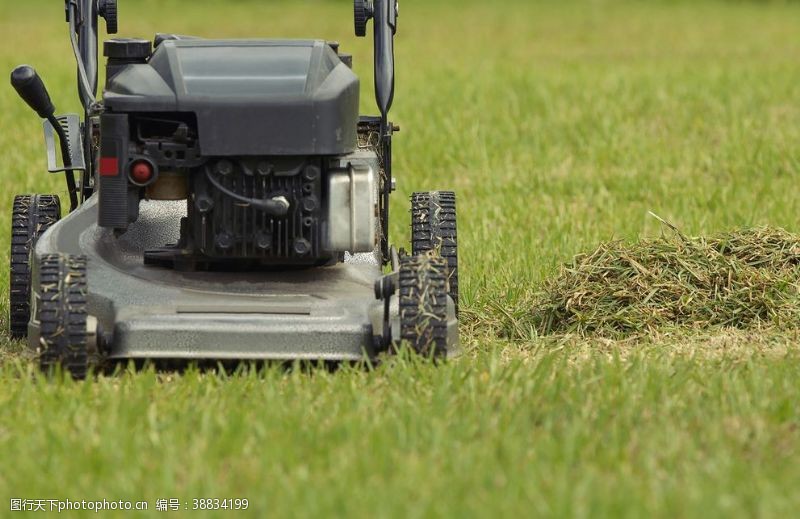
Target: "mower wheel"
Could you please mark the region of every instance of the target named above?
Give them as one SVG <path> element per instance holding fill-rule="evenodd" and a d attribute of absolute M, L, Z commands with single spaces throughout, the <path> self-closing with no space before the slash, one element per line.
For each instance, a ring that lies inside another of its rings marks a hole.
<path fill-rule="evenodd" d="M 19 195 L 14 198 L 12 214 L 9 289 L 9 323 L 11 336 L 15 338 L 27 337 L 27 328 L 30 317 L 30 305 L 31 277 L 29 265 L 31 252 L 40 236 L 51 226 L 60 219 L 61 210 L 59 197 L 55 195 Z"/>
<path fill-rule="evenodd" d="M 89 365 L 87 322 L 87 261 L 85 256 L 58 254 L 50 254 L 42 258 L 39 270 L 39 284 L 37 296 L 37 317 L 40 324 L 41 339 L 38 349 L 41 370 L 47 372 L 59 365 L 75 379 L 85 379 Z"/>
<path fill-rule="evenodd" d="M 414 256 L 404 256 L 400 258 L 399 281 L 399 303 L 401 339 L 408 342 L 414 351 L 424 356 L 439 358 L 446 356 L 448 335 L 447 322 L 447 260 L 432 253 Z"/>
<path fill-rule="evenodd" d="M 456 198 L 455 192 L 445 191 L 414 193 L 411 198 L 412 228 L 412 255 L 420 255 L 430 251 L 434 251 L 448 262 L 448 293 L 454 301 L 457 314 L 459 301 L 458 292 L 458 260 L 457 237 Z"/>

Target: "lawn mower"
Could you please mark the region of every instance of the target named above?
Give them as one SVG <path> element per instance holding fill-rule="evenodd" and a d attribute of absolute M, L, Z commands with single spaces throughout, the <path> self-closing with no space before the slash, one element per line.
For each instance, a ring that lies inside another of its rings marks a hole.
<path fill-rule="evenodd" d="M 354 0 L 355 35 L 365 37 L 371 20 L 374 34 L 374 86 L 380 116 L 359 116 L 359 80 L 352 71 L 352 57 L 341 52 L 338 43 L 319 40 L 221 40 L 157 33 L 154 39 L 116 38 L 103 42 L 107 81 L 98 99 L 98 18 L 104 19 L 108 35 L 118 32 L 117 0 L 65 0 L 65 10 L 84 114 L 58 115 L 41 78 L 31 66 L 18 66 L 11 74 L 12 87 L 43 120 L 49 172 L 65 174 L 70 208 L 63 219 L 58 195 L 17 195 L 13 205 L 10 275 L 10 334 L 27 339 L 44 370 L 60 369 L 80 379 L 92 369 L 116 360 L 243 361 L 256 360 L 362 361 L 397 351 L 400 344 L 431 358 L 449 357 L 458 351 L 458 278 L 455 194 L 447 191 L 422 192 L 411 195 L 411 253 L 396 249 L 389 243 L 389 194 L 396 188 L 392 168 L 392 135 L 400 129 L 388 119 L 394 93 L 394 42 L 399 10 L 394 0 Z"/>

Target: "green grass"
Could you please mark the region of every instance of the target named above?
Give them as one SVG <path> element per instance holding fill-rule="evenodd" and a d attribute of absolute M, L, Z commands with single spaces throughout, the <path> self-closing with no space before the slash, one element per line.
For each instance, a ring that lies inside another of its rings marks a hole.
<path fill-rule="evenodd" d="M 397 45 L 398 87 L 393 118 L 403 129 L 394 142 L 400 190 L 393 202 L 395 241 L 408 240 L 407 195 L 418 189 L 455 188 L 459 193 L 464 358 L 437 367 L 404 358 L 374 370 L 241 373 L 235 375 L 126 373 L 88 383 L 46 381 L 36 376 L 19 343 L 7 342 L 0 370 L 0 510 L 7 510 L 10 498 L 137 499 L 219 497 L 247 497 L 257 515 L 456 516 L 518 515 L 585 516 L 788 516 L 800 507 L 800 411 L 800 354 L 797 333 L 726 332 L 683 334 L 677 329 L 637 341 L 532 339 L 511 344 L 494 339 L 499 309 L 519 304 L 563 261 L 608 239 L 632 240 L 660 232 L 660 223 L 647 215 L 652 210 L 692 236 L 767 224 L 800 232 L 800 4 L 773 2 L 531 2 L 403 1 Z M 369 41 L 351 37 L 350 1 L 122 1 L 122 34 L 149 37 L 158 30 L 212 36 L 317 36 L 341 41 L 363 79 L 362 108 L 372 111 Z M 60 111 L 77 109 L 73 70 L 60 3 L 39 1 L 0 4 L 0 71 L 26 61 L 39 68 Z M 45 173 L 40 124 L 8 86 L 0 89 L 0 153 L 5 193 L 0 199 L 0 243 L 8 243 L 9 209 L 14 192 L 64 192 L 61 177 Z M 0 313 L 7 314 L 7 273 L 1 274 Z"/>

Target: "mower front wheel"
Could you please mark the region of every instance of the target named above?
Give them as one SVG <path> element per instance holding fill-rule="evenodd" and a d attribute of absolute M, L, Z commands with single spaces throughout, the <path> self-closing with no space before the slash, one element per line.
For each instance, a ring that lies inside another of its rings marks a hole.
<path fill-rule="evenodd" d="M 60 219 L 61 210 L 59 197 L 55 195 L 18 195 L 14 199 L 12 215 L 9 290 L 9 324 L 11 337 L 22 338 L 27 336 L 27 329 L 31 314 L 30 306 L 31 274 L 29 265 L 31 252 L 40 236 L 50 227 Z"/>
<path fill-rule="evenodd" d="M 448 317 L 447 313 L 448 295 L 447 284 L 448 268 L 447 260 L 432 253 L 400 257 L 399 282 L 399 302 L 401 339 L 409 344 L 414 351 L 423 356 L 443 359 L 447 354 L 448 328 Z"/>
<path fill-rule="evenodd" d="M 88 342 L 87 279 L 87 260 L 85 256 L 58 254 L 50 254 L 43 257 L 40 264 L 38 291 L 36 295 L 37 317 L 40 327 L 40 342 L 38 348 L 40 367 L 46 373 L 59 366 L 75 379 L 85 379 L 90 363 L 90 354 Z"/>

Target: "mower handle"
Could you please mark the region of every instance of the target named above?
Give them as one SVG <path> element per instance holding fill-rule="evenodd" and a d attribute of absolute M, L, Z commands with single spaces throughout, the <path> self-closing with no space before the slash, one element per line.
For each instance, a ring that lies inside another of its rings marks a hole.
<path fill-rule="evenodd" d="M 20 65 L 13 70 L 11 74 L 11 84 L 23 100 L 43 119 L 48 119 L 54 116 L 55 111 L 55 107 L 41 78 L 33 67 L 26 65 Z"/>
<path fill-rule="evenodd" d="M 374 80 L 376 101 L 381 114 L 383 128 L 382 133 L 386 130 L 386 124 L 388 120 L 388 113 L 392 105 L 394 93 L 394 39 L 397 29 L 397 22 L 399 6 L 397 0 L 354 0 L 355 28 L 356 36 L 362 37 L 366 36 L 367 24 L 369 20 L 373 19 L 374 43 Z"/>
<path fill-rule="evenodd" d="M 376 100 L 385 122 L 393 101 L 394 91 L 394 38 L 397 27 L 397 0 L 375 0 L 374 9 L 374 65 Z"/>

